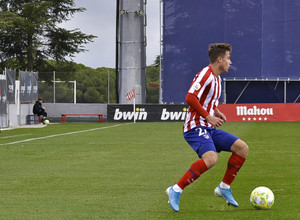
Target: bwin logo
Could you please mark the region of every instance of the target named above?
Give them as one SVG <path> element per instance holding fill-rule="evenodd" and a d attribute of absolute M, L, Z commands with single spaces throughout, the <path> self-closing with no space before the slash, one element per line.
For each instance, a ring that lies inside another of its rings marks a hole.
<path fill-rule="evenodd" d="M 179 111 L 172 112 L 168 112 L 166 108 L 163 108 L 161 116 L 161 120 L 185 120 L 187 113 L 187 108 L 183 108 L 183 111 L 177 112 Z"/>
<path fill-rule="evenodd" d="M 114 120 L 147 120 L 147 113 L 144 108 L 136 108 L 136 111 L 134 112 L 123 112 L 118 108 L 116 108 L 114 116 Z"/>

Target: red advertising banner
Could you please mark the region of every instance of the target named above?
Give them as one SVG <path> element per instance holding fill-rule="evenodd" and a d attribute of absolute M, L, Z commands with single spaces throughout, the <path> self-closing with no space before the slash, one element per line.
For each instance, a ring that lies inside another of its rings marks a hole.
<path fill-rule="evenodd" d="M 219 104 L 218 109 L 226 115 L 228 121 L 246 121 L 250 122 L 251 121 L 300 121 L 300 103 L 269 103 L 265 104 Z"/>

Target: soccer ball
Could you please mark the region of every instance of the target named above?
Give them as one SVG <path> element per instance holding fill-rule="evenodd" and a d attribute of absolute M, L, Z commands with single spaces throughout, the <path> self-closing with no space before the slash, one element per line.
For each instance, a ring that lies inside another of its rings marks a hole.
<path fill-rule="evenodd" d="M 261 209 L 265 210 L 266 209 L 270 209 L 274 203 L 274 195 L 273 193 L 269 188 L 261 186 L 262 187 L 258 187 L 253 190 L 250 196 L 250 203 L 257 209 Z"/>
<path fill-rule="evenodd" d="M 50 122 L 47 118 L 44 122 L 47 126 Z"/>

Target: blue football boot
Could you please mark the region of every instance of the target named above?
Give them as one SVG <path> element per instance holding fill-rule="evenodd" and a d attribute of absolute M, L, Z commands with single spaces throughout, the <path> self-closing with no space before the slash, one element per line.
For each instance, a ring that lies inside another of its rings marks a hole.
<path fill-rule="evenodd" d="M 231 206 L 237 207 L 239 206 L 237 202 L 235 200 L 232 195 L 232 193 L 231 189 L 223 189 L 219 187 L 221 186 L 217 186 L 214 191 L 214 194 L 219 197 L 221 197 L 226 201 L 228 205 L 233 205 Z"/>
<path fill-rule="evenodd" d="M 179 210 L 179 201 L 181 194 L 180 192 L 176 192 L 173 190 L 173 186 L 170 186 L 166 191 L 167 195 L 169 196 L 169 200 L 168 202 L 174 211 L 178 212 Z"/>

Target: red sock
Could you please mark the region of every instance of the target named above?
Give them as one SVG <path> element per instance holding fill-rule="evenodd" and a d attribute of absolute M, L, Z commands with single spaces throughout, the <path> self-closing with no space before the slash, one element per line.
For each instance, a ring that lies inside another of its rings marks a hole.
<path fill-rule="evenodd" d="M 235 178 L 240 168 L 241 168 L 245 161 L 245 158 L 244 158 L 237 154 L 233 153 L 232 154 L 228 161 L 227 169 L 224 176 L 222 181 L 227 184 L 230 185 L 232 185 L 231 184 Z"/>
<path fill-rule="evenodd" d="M 199 159 L 201 160 L 198 160 L 191 165 L 191 167 L 183 176 L 178 182 L 177 184 L 182 190 L 187 186 L 193 182 L 203 173 L 207 170 L 207 168 L 206 164 L 205 164 L 203 159 Z"/>

